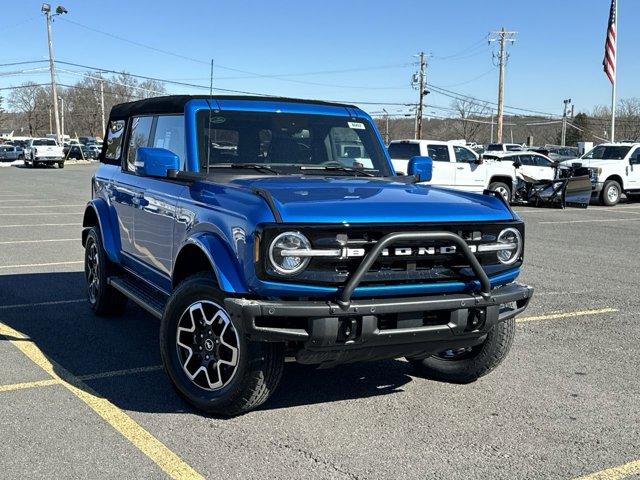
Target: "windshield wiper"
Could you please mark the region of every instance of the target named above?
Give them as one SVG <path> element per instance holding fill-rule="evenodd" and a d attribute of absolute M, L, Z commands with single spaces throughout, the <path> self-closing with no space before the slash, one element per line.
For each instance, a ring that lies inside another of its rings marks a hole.
<path fill-rule="evenodd" d="M 260 171 L 265 171 L 271 173 L 275 175 L 280 175 L 280 172 L 266 165 L 251 163 L 243 163 L 241 164 L 236 163 L 232 164 L 210 164 L 208 168 L 220 168 L 243 169 L 254 169 Z"/>
<path fill-rule="evenodd" d="M 310 170 L 333 171 L 338 171 L 350 173 L 355 173 L 356 177 L 359 173 L 364 176 L 371 177 L 375 176 L 375 174 L 359 169 L 351 167 L 344 166 L 324 165 L 320 165 L 316 166 L 300 166 L 300 170 Z"/>

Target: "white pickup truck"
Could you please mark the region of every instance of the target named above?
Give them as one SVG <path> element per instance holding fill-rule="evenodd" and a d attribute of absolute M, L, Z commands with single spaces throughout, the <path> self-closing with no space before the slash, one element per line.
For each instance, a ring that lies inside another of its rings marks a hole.
<path fill-rule="evenodd" d="M 590 170 L 592 185 L 592 196 L 597 197 L 601 204 L 608 206 L 616 205 L 620 200 L 621 196 L 624 192 L 629 200 L 640 200 L 640 143 L 607 143 L 598 145 L 578 159 L 568 160 L 561 163 L 568 166 L 578 163 Z"/>
<path fill-rule="evenodd" d="M 28 140 L 24 150 L 24 164 L 28 167 L 34 167 L 46 164 L 50 165 L 57 164 L 59 168 L 64 168 L 65 154 L 64 156 L 63 147 L 58 145 L 55 139 L 48 138 L 33 138 Z"/>
<path fill-rule="evenodd" d="M 487 189 L 498 192 L 510 202 L 514 190 L 516 179 L 516 170 L 511 163 L 492 160 L 484 161 L 471 149 L 456 142 L 450 142 L 430 140 L 396 140 L 389 143 L 388 149 L 396 172 L 406 174 L 408 162 L 413 156 L 430 156 L 433 162 L 433 172 L 430 184 L 467 191 L 481 192 Z"/>

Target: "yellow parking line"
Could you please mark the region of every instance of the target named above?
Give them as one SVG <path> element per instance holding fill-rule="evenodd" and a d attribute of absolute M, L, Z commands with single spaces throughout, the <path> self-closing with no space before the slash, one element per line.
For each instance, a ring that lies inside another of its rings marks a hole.
<path fill-rule="evenodd" d="M 575 317 L 591 315 L 596 315 L 608 313 L 618 312 L 620 310 L 613 308 L 603 308 L 599 309 L 594 309 L 577 311 L 569 312 L 562 312 L 544 315 L 524 317 L 519 317 L 515 320 L 518 323 L 534 321 L 549 320 L 561 319 Z"/>
<path fill-rule="evenodd" d="M 636 460 L 620 466 L 611 468 L 590 474 L 576 478 L 575 480 L 618 480 L 626 478 L 632 475 L 640 474 L 640 460 Z"/>
<path fill-rule="evenodd" d="M 27 382 L 17 383 L 4 385 L 0 385 L 0 392 L 6 392 L 25 389 L 31 388 L 48 386 L 53 385 L 60 384 L 60 380 L 51 378 L 51 379 Z"/>
<path fill-rule="evenodd" d="M 142 367 L 89 374 L 76 376 L 76 378 L 82 381 L 91 380 L 121 376 L 131 375 L 139 373 L 154 372 L 164 369 L 162 365 L 154 365 L 152 366 Z M 52 378 L 43 380 L 2 385 L 0 385 L 0 393 L 31 388 L 43 387 L 53 385 L 61 384 L 60 380 Z M 21 340 L 19 341 L 29 341 L 31 340 Z"/>
<path fill-rule="evenodd" d="M 97 393 L 68 371 L 45 356 L 35 343 L 21 340 L 29 339 L 25 335 L 0 322 L 0 335 L 16 338 L 20 340 L 9 340 L 12 344 L 24 353 L 27 357 L 81 400 L 154 462 L 167 474 L 173 479 L 203 479 L 203 477 L 176 454 L 137 423 L 123 411 L 108 400 L 100 397 Z"/>

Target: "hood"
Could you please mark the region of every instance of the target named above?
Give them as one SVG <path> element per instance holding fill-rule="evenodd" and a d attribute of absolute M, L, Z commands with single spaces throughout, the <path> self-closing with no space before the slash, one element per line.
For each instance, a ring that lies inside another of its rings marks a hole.
<path fill-rule="evenodd" d="M 600 167 L 611 166 L 615 167 L 621 165 L 621 162 L 624 162 L 624 160 L 618 160 L 596 159 L 586 159 L 577 158 L 569 160 L 563 161 L 562 160 L 561 165 L 562 165 L 571 167 L 573 163 L 580 163 L 584 167 Z"/>
<path fill-rule="evenodd" d="M 458 191 L 421 184 L 408 184 L 379 179 L 357 177 L 336 178 L 314 177 L 289 177 L 245 178 L 233 180 L 232 184 L 251 189 L 258 188 L 269 192 L 284 222 L 293 223 L 418 223 L 441 222 L 493 221 L 513 220 L 514 216 L 501 200 L 491 196 Z"/>

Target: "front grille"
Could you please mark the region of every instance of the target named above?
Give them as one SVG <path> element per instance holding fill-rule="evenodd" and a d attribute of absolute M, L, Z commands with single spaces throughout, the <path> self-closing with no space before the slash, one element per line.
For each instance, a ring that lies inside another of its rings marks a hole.
<path fill-rule="evenodd" d="M 309 284 L 338 285 L 344 284 L 361 263 L 364 256 L 345 258 L 312 258 L 307 268 L 295 276 L 285 277 L 277 274 L 269 265 L 266 253 L 273 238 L 283 231 L 299 231 L 309 239 L 314 249 L 332 249 L 344 247 L 364 250 L 365 256 L 383 236 L 393 232 L 444 231 L 456 233 L 471 246 L 495 243 L 498 235 L 505 227 L 516 227 L 522 232 L 524 225 L 520 222 L 500 222 L 496 223 L 409 225 L 400 224 L 336 226 L 282 225 L 264 228 L 260 235 L 260 241 L 262 253 L 256 267 L 260 278 Z M 476 277 L 461 252 L 447 253 L 447 242 L 419 241 L 408 241 L 389 246 L 388 255 L 380 256 L 364 277 L 361 286 L 376 285 L 470 280 Z M 495 252 L 480 252 L 475 255 L 489 276 L 520 265 L 518 264 L 506 266 L 499 263 Z"/>

